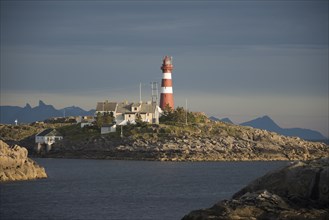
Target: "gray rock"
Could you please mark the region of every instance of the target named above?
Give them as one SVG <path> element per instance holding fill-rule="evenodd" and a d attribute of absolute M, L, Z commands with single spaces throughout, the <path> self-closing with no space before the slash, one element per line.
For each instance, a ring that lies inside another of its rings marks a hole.
<path fill-rule="evenodd" d="M 117 159 L 134 159 L 161 160 L 162 155 L 167 160 L 174 157 L 178 161 L 222 161 L 265 160 L 308 160 L 318 158 L 329 155 L 329 146 L 323 143 L 311 142 L 292 137 L 286 137 L 272 132 L 240 126 L 221 123 L 208 123 L 203 124 L 196 124 L 191 131 L 187 132 L 183 130 L 179 132 L 164 133 L 161 135 L 157 135 L 145 133 L 140 133 L 122 138 L 115 138 L 108 136 L 103 136 L 98 141 L 98 137 L 89 138 L 88 144 L 83 140 L 70 140 L 70 138 L 66 138 L 60 142 L 60 146 L 53 145 L 54 151 L 47 153 L 46 157 L 68 157 L 75 158 L 91 156 L 91 158 L 104 158 L 102 152 L 112 148 L 113 154 L 106 158 Z M 167 125 L 158 125 L 167 132 L 177 129 L 169 129 Z M 208 132 L 211 126 L 213 132 Z M 119 146 L 131 146 L 125 148 Z M 203 134 L 198 132 L 203 130 Z M 71 146 L 75 146 L 74 151 Z M 163 152 L 161 155 L 157 152 Z"/>
<path fill-rule="evenodd" d="M 262 177 L 257 179 L 235 194 L 230 201 L 225 200 L 220 202 L 208 209 L 199 210 L 193 211 L 184 217 L 183 220 L 224 219 L 302 219 L 329 219 L 329 192 L 328 188 L 329 178 L 329 157 L 317 160 L 304 162 L 296 162 L 282 169 L 270 172 Z"/>

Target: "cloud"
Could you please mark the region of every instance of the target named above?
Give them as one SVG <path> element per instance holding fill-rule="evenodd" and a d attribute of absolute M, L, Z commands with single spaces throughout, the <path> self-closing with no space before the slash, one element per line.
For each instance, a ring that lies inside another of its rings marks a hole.
<path fill-rule="evenodd" d="M 252 3 L 244 4 L 207 2 L 202 4 L 179 4 L 172 2 L 165 4 L 160 2 L 154 3 L 148 2 L 143 4 L 111 3 L 80 3 L 51 2 L 45 3 L 35 2 L 30 4 L 26 3 L 23 7 L 3 7 L 2 25 L 7 35 L 2 35 L 3 41 L 13 44 L 28 44 L 54 46 L 86 46 L 95 45 L 140 47 L 162 45 L 162 47 L 172 46 L 189 45 L 203 46 L 215 44 L 254 44 L 328 44 L 328 34 L 326 30 L 328 26 L 328 15 L 322 2 L 316 2 L 312 4 L 293 3 L 289 4 L 275 3 Z"/>

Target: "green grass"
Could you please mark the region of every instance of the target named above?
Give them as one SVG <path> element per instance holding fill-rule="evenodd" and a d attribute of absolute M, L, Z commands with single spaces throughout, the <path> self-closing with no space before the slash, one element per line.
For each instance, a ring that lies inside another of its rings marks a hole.
<path fill-rule="evenodd" d="M 156 125 L 144 123 L 139 123 L 135 125 L 131 125 L 123 126 L 123 135 L 125 138 L 129 137 L 135 139 L 140 138 L 146 140 L 159 139 L 166 138 L 170 136 L 187 136 L 194 135 L 213 136 L 225 133 L 225 134 L 235 136 L 241 132 L 239 128 L 235 126 L 227 125 L 223 123 L 216 123 L 210 122 L 208 123 L 195 123 L 186 125 L 185 123 L 165 124 L 160 124 Z M 65 124 L 61 123 L 53 124 L 43 123 L 45 124 L 36 124 L 13 126 L 15 125 L 0 125 L 0 137 L 4 140 L 14 140 L 19 141 L 23 139 L 36 134 L 46 128 L 56 128 L 58 132 L 62 134 L 65 140 L 66 139 L 74 141 L 94 139 L 101 137 L 120 139 L 121 130 L 121 126 L 117 126 L 116 132 L 102 135 L 100 133 L 100 129 L 95 126 L 81 128 L 79 124 Z"/>
<path fill-rule="evenodd" d="M 20 141 L 31 136 L 33 136 L 45 129 L 50 128 L 57 128 L 63 125 L 61 124 L 49 124 L 43 123 L 41 124 L 22 124 L 15 126 L 17 125 L 8 125 L 0 124 L 0 135 L 1 139 L 6 140 Z"/>
<path fill-rule="evenodd" d="M 87 139 L 93 137 L 99 137 L 100 135 L 100 130 L 94 127 L 86 127 L 82 128 L 81 129 L 80 124 L 75 124 L 71 125 L 68 125 L 61 127 L 57 129 L 63 136 L 65 139 L 69 139 L 74 141 L 76 140 L 80 140 Z"/>

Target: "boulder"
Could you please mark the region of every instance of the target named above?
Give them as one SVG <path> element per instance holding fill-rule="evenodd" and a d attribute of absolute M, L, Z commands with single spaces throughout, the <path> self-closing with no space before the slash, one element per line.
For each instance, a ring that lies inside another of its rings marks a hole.
<path fill-rule="evenodd" d="M 26 156 L 28 156 L 28 152 L 26 148 L 16 145 L 11 148 L 4 142 L 0 139 L 0 182 L 9 181 L 23 180 L 27 180 L 41 178 L 48 178 L 44 168 L 39 166 L 36 162 L 31 159 Z"/>
<path fill-rule="evenodd" d="M 329 158 L 324 158 L 305 162 L 296 162 L 286 167 L 279 170 L 273 171 L 255 180 L 235 194 L 233 196 L 231 200 L 225 200 L 220 202 L 208 209 L 199 210 L 193 211 L 184 217 L 183 220 L 224 219 L 299 219 L 329 219 L 329 191 L 328 187 L 329 179 Z"/>

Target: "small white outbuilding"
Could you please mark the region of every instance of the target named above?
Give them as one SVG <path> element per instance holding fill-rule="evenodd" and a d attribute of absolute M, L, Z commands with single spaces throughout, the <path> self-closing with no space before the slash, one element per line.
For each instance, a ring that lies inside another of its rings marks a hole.
<path fill-rule="evenodd" d="M 63 138 L 63 136 L 55 129 L 53 129 L 49 128 L 51 129 L 46 129 L 37 134 L 36 133 L 35 140 L 37 146 L 36 147 L 36 151 L 39 152 L 44 145 L 46 149 L 46 152 L 49 152 L 51 149 L 51 145 L 57 141 L 62 140 Z"/>

